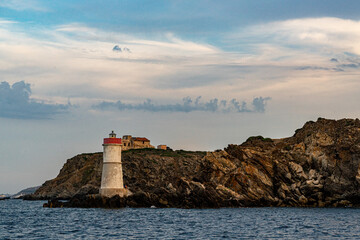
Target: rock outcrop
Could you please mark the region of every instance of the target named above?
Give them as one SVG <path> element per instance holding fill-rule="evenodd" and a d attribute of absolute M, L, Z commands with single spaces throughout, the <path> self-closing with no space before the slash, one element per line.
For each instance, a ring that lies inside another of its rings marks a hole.
<path fill-rule="evenodd" d="M 175 151 L 152 149 L 134 149 L 122 152 L 123 173 L 124 183 L 133 193 L 141 191 L 144 192 L 155 192 L 162 189 L 166 189 L 174 183 L 180 178 L 191 179 L 195 177 L 199 170 L 200 164 L 207 152 L 194 152 L 179 150 Z M 55 179 L 47 181 L 36 191 L 34 195 L 28 197 L 38 199 L 68 199 L 76 195 L 95 194 L 99 192 L 102 168 L 102 153 L 91 153 L 87 154 L 81 154 L 67 160 L 57 177 Z"/>
<path fill-rule="evenodd" d="M 272 139 L 260 137 L 251 137 L 241 145 L 230 145 L 225 149 L 206 153 L 202 152 L 168 151 L 151 149 L 126 151 L 123 155 L 124 182 L 134 194 L 127 198 L 105 198 L 95 195 L 100 185 L 101 164 L 102 154 L 83 154 L 68 160 L 57 178 L 47 182 L 35 193 L 34 197 L 41 198 L 72 198 L 67 204 L 51 200 L 47 206 L 90 207 L 148 207 L 152 206 L 161 207 L 209 208 L 218 207 L 261 206 L 339 207 L 360 205 L 360 119 L 344 119 L 336 121 L 319 118 L 316 122 L 309 121 L 291 137 L 282 139 Z"/>

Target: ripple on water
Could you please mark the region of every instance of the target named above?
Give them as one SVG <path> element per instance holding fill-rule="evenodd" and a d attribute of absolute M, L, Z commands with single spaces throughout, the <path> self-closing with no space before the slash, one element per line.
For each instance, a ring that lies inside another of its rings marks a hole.
<path fill-rule="evenodd" d="M 249 208 L 227 209 L 209 209 L 205 210 L 191 209 L 152 209 L 148 208 L 136 209 L 129 208 L 112 210 L 104 209 L 54 209 L 42 208 L 43 201 L 34 202 L 15 200 L 0 201 L 0 239 L 130 239 L 236 239 L 252 238 L 263 239 L 275 238 L 280 239 L 298 238 L 303 239 L 360 239 L 360 228 L 358 223 L 360 219 L 360 209 L 338 209 L 284 208 Z"/>

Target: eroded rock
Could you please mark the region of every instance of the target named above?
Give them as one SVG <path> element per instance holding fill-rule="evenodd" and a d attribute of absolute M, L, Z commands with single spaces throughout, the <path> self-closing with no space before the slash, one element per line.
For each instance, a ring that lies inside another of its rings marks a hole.
<path fill-rule="evenodd" d="M 291 137 L 282 139 L 271 139 L 260 137 L 252 137 L 240 145 L 230 145 L 223 150 L 205 153 L 201 152 L 142 150 L 128 151 L 123 153 L 124 182 L 133 193 L 131 197 L 107 199 L 94 195 L 98 190 L 100 183 L 102 153 L 83 154 L 68 160 L 60 172 L 58 177 L 45 183 L 35 194 L 33 198 L 71 198 L 68 206 L 78 207 L 83 206 L 122 207 L 126 206 L 137 207 L 165 207 L 202 208 L 252 206 L 298 206 L 331 207 L 360 206 L 360 121 L 356 119 L 329 120 L 320 118 L 315 122 L 309 121 Z M 60 202 L 48 202 L 54 206 L 66 206 Z"/>

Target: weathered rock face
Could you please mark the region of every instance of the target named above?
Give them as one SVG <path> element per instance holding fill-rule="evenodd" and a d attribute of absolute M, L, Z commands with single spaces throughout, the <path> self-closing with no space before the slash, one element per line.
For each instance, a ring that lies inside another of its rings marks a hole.
<path fill-rule="evenodd" d="M 201 162 L 206 153 L 202 152 L 174 151 L 168 151 L 153 149 L 135 149 L 122 152 L 123 173 L 124 183 L 132 192 L 144 191 L 142 192 L 153 192 L 168 188 L 170 183 L 174 183 L 181 178 L 191 179 L 197 174 Z M 49 199 L 53 198 L 68 199 L 75 195 L 90 194 L 98 194 L 101 181 L 102 165 L 102 153 L 94 153 L 92 154 L 81 154 L 67 160 L 59 174 L 55 179 L 47 181 L 34 193 L 35 198 Z"/>
<path fill-rule="evenodd" d="M 43 199 L 56 198 L 67 199 L 77 194 L 94 194 L 99 192 L 100 183 L 101 179 L 101 173 L 102 153 L 93 153 L 89 154 L 81 154 L 67 160 L 63 167 L 56 178 L 45 182 L 33 195 L 34 198 Z"/>
<path fill-rule="evenodd" d="M 275 140 L 256 138 L 251 139 L 240 146 L 230 145 L 224 150 L 229 154 L 240 161 L 239 168 L 233 172 L 239 175 L 221 183 L 234 189 L 247 189 L 248 195 L 244 190 L 243 195 L 246 201 L 256 204 L 260 200 L 269 205 L 292 206 L 340 206 L 359 203 L 360 197 L 359 184 L 360 142 L 360 120 L 343 119 L 338 121 L 319 118 L 317 122 L 307 122 L 302 129 L 297 130 L 294 136 L 286 139 Z"/>
<path fill-rule="evenodd" d="M 153 205 L 159 207 L 222 207 L 245 206 L 314 206 L 318 207 L 331 206 L 360 206 L 360 121 L 356 119 L 328 120 L 319 118 L 317 122 L 308 122 L 291 137 L 283 139 L 265 139 L 261 137 L 251 137 L 244 143 L 240 145 L 230 145 L 224 150 L 206 153 L 198 152 L 151 150 L 133 150 L 123 153 L 124 182 L 135 195 L 119 201 L 114 198 L 108 199 L 97 196 L 84 197 L 80 194 L 97 193 L 100 183 L 102 153 L 82 154 L 68 160 L 57 178 L 47 182 L 35 193 L 35 197 L 51 198 L 55 197 L 66 198 L 76 195 L 70 202 L 70 206 L 88 206 L 91 201 L 93 206 L 118 207 L 126 206 L 139 207 L 148 207 Z"/>

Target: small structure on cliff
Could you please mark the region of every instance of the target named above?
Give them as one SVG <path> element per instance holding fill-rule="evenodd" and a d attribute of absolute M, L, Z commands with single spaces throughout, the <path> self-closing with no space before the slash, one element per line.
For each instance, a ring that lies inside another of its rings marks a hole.
<path fill-rule="evenodd" d="M 121 156 L 121 150 L 122 143 L 121 138 L 116 138 L 116 135 L 113 130 L 109 135 L 109 138 L 104 138 L 103 147 L 103 164 L 101 181 L 101 185 L 99 193 L 103 196 L 110 197 L 117 195 L 121 196 L 121 197 L 129 195 L 130 192 L 124 188 L 123 179 L 122 165 Z"/>
<path fill-rule="evenodd" d="M 122 139 L 122 146 L 123 150 L 134 149 L 149 148 L 153 148 L 155 147 L 150 144 L 150 140 L 144 137 L 133 137 L 130 135 L 124 135 Z"/>
<path fill-rule="evenodd" d="M 167 145 L 161 144 L 157 146 L 157 149 L 166 150 L 167 150 Z"/>

